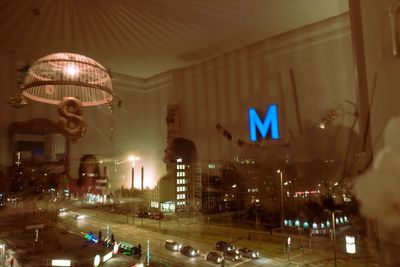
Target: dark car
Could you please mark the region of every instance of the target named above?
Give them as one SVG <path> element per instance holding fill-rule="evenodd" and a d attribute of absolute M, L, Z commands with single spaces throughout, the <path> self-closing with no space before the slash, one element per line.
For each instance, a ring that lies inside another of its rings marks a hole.
<path fill-rule="evenodd" d="M 171 240 L 166 240 L 164 245 L 168 250 L 175 251 L 180 251 L 181 247 L 182 249 L 182 244 L 179 243 L 175 241 Z"/>
<path fill-rule="evenodd" d="M 224 259 L 232 261 L 239 261 L 241 259 L 241 255 L 235 250 L 225 250 L 223 253 L 223 255 Z"/>
<path fill-rule="evenodd" d="M 194 257 L 198 255 L 199 255 L 199 250 L 198 250 L 191 246 L 187 245 L 182 247 L 181 246 L 180 253 L 189 257 Z"/>
<path fill-rule="evenodd" d="M 217 264 L 222 264 L 224 261 L 224 259 L 222 255 L 221 255 L 217 252 L 210 252 L 205 256 L 205 260 L 208 261 L 213 262 Z"/>
<path fill-rule="evenodd" d="M 224 241 L 221 241 L 217 242 L 215 246 L 216 250 L 222 251 L 229 250 L 227 251 L 231 251 L 235 250 L 235 247 L 232 245 Z"/>
<path fill-rule="evenodd" d="M 140 218 L 148 218 L 149 217 L 149 213 L 147 212 L 141 211 L 137 213 L 137 216 Z"/>
<path fill-rule="evenodd" d="M 240 248 L 236 251 L 238 251 L 242 257 L 252 259 L 257 259 L 261 256 L 259 256 L 259 252 L 258 251 L 254 251 L 250 249 L 246 248 Z"/>
<path fill-rule="evenodd" d="M 162 212 L 154 212 L 156 213 L 151 213 L 150 216 L 151 219 L 160 220 L 164 218 L 164 217 Z"/>

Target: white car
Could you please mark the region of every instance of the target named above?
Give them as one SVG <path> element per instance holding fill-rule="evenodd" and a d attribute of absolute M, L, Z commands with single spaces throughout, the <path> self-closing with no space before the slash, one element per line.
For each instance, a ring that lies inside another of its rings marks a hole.
<path fill-rule="evenodd" d="M 59 207 L 58 212 L 66 212 L 67 210 L 67 208 L 60 208 Z"/>
<path fill-rule="evenodd" d="M 80 220 L 84 218 L 84 215 L 80 214 L 75 214 L 74 219 L 76 220 Z"/>
<path fill-rule="evenodd" d="M 175 241 L 171 240 L 167 240 L 166 239 L 164 247 L 168 249 L 169 250 L 179 252 L 182 246 L 183 245 Z"/>

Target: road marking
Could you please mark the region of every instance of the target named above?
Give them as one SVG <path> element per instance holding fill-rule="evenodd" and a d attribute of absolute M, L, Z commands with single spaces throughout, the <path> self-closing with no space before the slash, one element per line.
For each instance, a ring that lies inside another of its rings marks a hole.
<path fill-rule="evenodd" d="M 232 265 L 232 267 L 238 266 L 248 262 L 251 260 L 249 259 L 245 259 L 247 260 L 239 262 L 236 264 Z"/>
<path fill-rule="evenodd" d="M 273 258 L 274 260 L 282 262 L 290 263 L 298 265 L 302 265 L 301 263 L 293 261 L 289 261 L 279 258 L 275 258 L 277 257 Z M 322 265 L 321 264 L 307 263 L 307 265 L 312 266 L 319 267 L 317 266 L 324 266 L 324 264 Z"/>
<path fill-rule="evenodd" d="M 302 253 L 300 253 L 294 256 L 290 256 L 290 259 L 293 259 L 298 257 L 304 254 Z"/>

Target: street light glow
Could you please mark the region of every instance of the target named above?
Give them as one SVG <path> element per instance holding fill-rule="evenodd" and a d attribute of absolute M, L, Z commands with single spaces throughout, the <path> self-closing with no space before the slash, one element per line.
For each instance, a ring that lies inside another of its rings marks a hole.
<path fill-rule="evenodd" d="M 354 236 L 347 236 L 345 237 L 346 243 L 346 252 L 349 254 L 354 254 L 356 253 L 356 249 L 355 238 Z"/>
<path fill-rule="evenodd" d="M 135 166 L 136 161 L 140 160 L 140 157 L 132 155 L 131 154 L 128 158 L 128 161 L 130 161 L 132 165 L 132 167 L 136 167 Z"/>
<path fill-rule="evenodd" d="M 71 266 L 71 260 L 57 259 L 53 259 L 51 262 L 51 266 L 64 266 L 66 267 Z"/>

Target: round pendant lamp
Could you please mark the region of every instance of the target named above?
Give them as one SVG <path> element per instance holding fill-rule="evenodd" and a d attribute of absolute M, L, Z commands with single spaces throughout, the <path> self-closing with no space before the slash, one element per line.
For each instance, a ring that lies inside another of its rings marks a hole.
<path fill-rule="evenodd" d="M 29 68 L 23 83 L 23 95 L 28 98 L 36 101 L 55 105 L 59 105 L 63 101 L 65 97 L 73 97 L 79 100 L 83 106 L 94 106 L 109 103 L 113 97 L 113 92 L 111 78 L 109 73 L 104 67 L 94 60 L 88 57 L 82 55 L 71 53 L 54 53 L 41 58 L 34 62 Z"/>
<path fill-rule="evenodd" d="M 75 142 L 86 133 L 86 124 L 82 117 L 83 111 L 81 106 L 94 106 L 111 103 L 113 96 L 113 92 L 111 78 L 109 73 L 104 67 L 94 60 L 88 57 L 82 55 L 71 53 L 54 53 L 41 58 L 36 61 L 29 67 L 22 85 L 22 94 L 27 98 L 36 101 L 49 104 L 58 105 L 58 110 L 61 117 L 58 123 L 65 136 L 70 140 Z"/>

